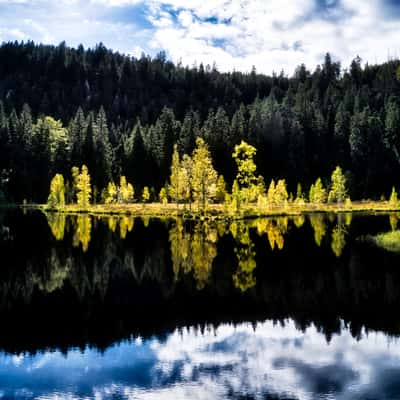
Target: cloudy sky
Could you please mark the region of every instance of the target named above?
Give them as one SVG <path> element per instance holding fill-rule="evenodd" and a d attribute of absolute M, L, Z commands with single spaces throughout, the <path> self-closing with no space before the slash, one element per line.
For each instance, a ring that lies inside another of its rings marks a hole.
<path fill-rule="evenodd" d="M 0 0 L 0 41 L 32 39 L 37 42 L 57 44 L 64 40 L 72 47 L 82 43 L 86 46 L 93 46 L 100 41 L 112 49 L 138 56 L 143 52 L 152 56 L 165 49 L 168 58 L 189 65 L 202 62 L 210 65 L 215 62 L 219 70 L 236 70 L 249 71 L 254 64 L 258 71 L 267 73 L 284 71 L 290 75 L 298 64 L 304 63 L 311 69 L 321 62 L 327 50 L 346 67 L 357 54 L 366 62 L 375 64 L 400 55 L 400 0 L 174 0 Z"/>

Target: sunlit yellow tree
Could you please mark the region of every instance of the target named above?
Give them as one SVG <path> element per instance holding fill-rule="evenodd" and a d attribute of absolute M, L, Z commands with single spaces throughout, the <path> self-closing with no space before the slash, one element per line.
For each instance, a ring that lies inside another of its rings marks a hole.
<path fill-rule="evenodd" d="M 162 187 L 159 193 L 159 199 L 160 203 L 165 204 L 169 203 L 168 202 L 168 196 L 167 191 L 165 187 Z"/>
<path fill-rule="evenodd" d="M 150 192 L 148 187 L 146 185 L 143 189 L 142 194 L 142 202 L 145 203 L 149 202 L 150 198 Z"/>
<path fill-rule="evenodd" d="M 92 192 L 89 172 L 87 166 L 83 165 L 80 172 L 77 167 L 72 167 L 72 172 L 77 200 L 77 204 L 82 208 L 84 208 L 90 205 L 91 194 Z"/>
<path fill-rule="evenodd" d="M 315 204 L 321 204 L 326 202 L 327 196 L 326 190 L 323 185 L 321 179 L 322 178 L 318 178 L 315 183 L 311 185 L 309 193 L 309 202 Z"/>
<path fill-rule="evenodd" d="M 119 200 L 123 203 L 128 203 L 133 202 L 134 198 L 134 189 L 132 184 L 128 182 L 127 181 L 125 176 L 121 176 L 120 178 L 119 193 Z"/>
<path fill-rule="evenodd" d="M 272 179 L 269 186 L 267 193 L 267 198 L 268 206 L 270 207 L 274 206 L 275 202 L 275 181 Z"/>
<path fill-rule="evenodd" d="M 211 156 L 207 145 L 202 138 L 196 138 L 196 146 L 192 156 L 192 165 L 193 169 L 192 174 L 192 178 L 193 196 L 199 207 L 204 211 L 205 211 L 210 200 L 215 197 L 217 180 L 218 176 L 212 164 Z"/>
<path fill-rule="evenodd" d="M 334 202 L 343 203 L 347 195 L 346 179 L 341 169 L 338 165 L 333 172 L 331 178 L 331 186 L 328 197 L 328 202 Z"/>
<path fill-rule="evenodd" d="M 257 178 L 255 174 L 257 169 L 255 164 L 254 159 L 256 152 L 256 148 L 252 146 L 244 141 L 242 140 L 240 144 L 235 146 L 234 151 L 232 155 L 237 165 L 238 173 L 237 171 L 236 181 L 238 182 L 241 195 L 244 205 L 247 205 L 252 199 L 253 196 L 255 201 L 257 198 L 257 194 L 254 188 L 257 184 Z"/>
<path fill-rule="evenodd" d="M 176 202 L 178 208 L 179 202 L 183 200 L 186 182 L 185 181 L 185 171 L 182 167 L 179 155 L 176 144 L 175 143 L 172 158 L 170 178 L 169 193 L 172 200 Z"/>
<path fill-rule="evenodd" d="M 68 137 L 68 133 L 66 128 L 64 128 L 61 121 L 57 120 L 50 116 L 46 116 L 44 117 L 38 118 L 37 123 L 33 126 L 33 130 L 37 132 L 41 131 L 48 140 L 50 147 L 50 152 L 51 160 L 54 161 L 57 157 L 59 152 L 68 151 L 69 147 Z M 59 154 L 60 157 L 63 157 L 63 154 Z"/>
<path fill-rule="evenodd" d="M 112 204 L 117 202 L 118 200 L 118 189 L 114 182 L 109 182 L 105 191 L 104 196 L 104 202 L 107 204 Z"/>
<path fill-rule="evenodd" d="M 302 187 L 301 183 L 298 183 L 297 186 L 296 194 L 296 198 L 294 199 L 294 203 L 298 206 L 303 206 L 305 203 L 305 198 Z"/>
<path fill-rule="evenodd" d="M 390 206 L 393 208 L 398 208 L 399 206 L 399 201 L 397 192 L 394 186 L 392 189 L 392 190 L 389 201 Z"/>
<path fill-rule="evenodd" d="M 48 197 L 47 204 L 50 208 L 63 207 L 65 204 L 65 192 L 64 179 L 62 175 L 60 174 L 56 174 L 51 181 L 50 188 L 50 192 Z"/>
<path fill-rule="evenodd" d="M 274 204 L 278 207 L 279 207 L 283 208 L 287 206 L 288 196 L 287 188 L 286 187 L 286 183 L 284 179 L 280 179 L 277 183 L 275 188 L 274 195 Z"/>

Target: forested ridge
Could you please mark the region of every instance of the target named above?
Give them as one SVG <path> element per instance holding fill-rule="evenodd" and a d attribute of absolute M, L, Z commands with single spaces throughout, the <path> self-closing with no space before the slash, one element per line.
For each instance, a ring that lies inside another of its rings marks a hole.
<path fill-rule="evenodd" d="M 235 163 L 231 156 L 235 146 L 243 140 L 257 148 L 256 162 L 258 171 L 266 180 L 285 178 L 292 192 L 299 181 L 307 189 L 319 176 L 327 184 L 333 167 L 340 165 L 346 174 L 352 199 L 379 198 L 383 192 L 387 196 L 392 186 L 397 184 L 400 168 L 400 60 L 392 60 L 380 65 L 364 65 L 358 56 L 348 67 L 335 63 L 327 53 L 323 64 L 311 72 L 301 64 L 290 78 L 283 73 L 267 76 L 254 71 L 222 73 L 214 66 L 186 66 L 169 62 L 162 52 L 154 58 L 146 56 L 136 58 L 116 53 L 99 44 L 94 49 L 70 48 L 63 43 L 57 46 L 13 42 L 0 45 L 0 191 L 7 200 L 20 202 L 24 199 L 35 202 L 46 202 L 51 179 L 57 172 L 69 177 L 72 166 L 86 165 L 91 173 L 94 201 L 100 200 L 100 194 L 109 182 L 123 176 L 134 185 L 138 193 L 146 186 L 151 188 L 152 201 L 169 178 L 174 144 L 181 156 L 192 153 L 198 136 L 208 143 L 216 170 L 231 185 L 236 174 Z"/>

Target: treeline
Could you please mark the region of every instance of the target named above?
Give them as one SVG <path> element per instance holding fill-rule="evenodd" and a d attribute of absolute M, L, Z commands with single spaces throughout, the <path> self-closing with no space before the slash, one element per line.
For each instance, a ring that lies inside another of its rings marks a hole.
<path fill-rule="evenodd" d="M 228 190 L 224 177 L 218 174 L 214 167 L 210 151 L 205 141 L 201 138 L 197 138 L 196 146 L 191 155 L 184 154 L 182 159 L 175 144 L 172 159 L 169 181 L 160 191 L 157 197 L 153 188 L 144 187 L 141 195 L 135 200 L 135 192 L 133 184 L 128 182 L 125 176 L 119 177 L 119 185 L 112 180 L 101 191 L 100 201 L 105 204 L 132 203 L 138 200 L 144 203 L 151 201 L 159 201 L 164 204 L 172 201 L 176 203 L 177 209 L 181 203 L 192 211 L 192 204 L 196 205 L 197 211 L 206 212 L 210 203 L 218 203 L 223 204 L 225 213 L 234 215 L 249 211 L 249 207 L 256 208 L 260 212 L 274 208 L 284 209 L 290 205 L 302 207 L 308 202 L 316 206 L 321 205 L 327 202 L 344 203 L 348 209 L 351 205 L 346 178 L 338 165 L 333 172 L 329 187 L 325 189 L 320 178 L 310 187 L 308 195 L 302 191 L 302 185 L 298 182 L 296 194 L 288 193 L 286 179 L 271 180 L 267 191 L 263 176 L 257 174 L 257 167 L 254 161 L 256 153 L 256 148 L 243 141 L 234 147 L 233 158 L 237 166 L 237 174 L 234 180 L 231 191 Z M 93 196 L 93 192 L 90 175 L 87 166 L 83 164 L 81 168 L 74 166 L 71 171 L 73 179 L 65 181 L 64 176 L 57 173 L 51 181 L 47 205 L 49 209 L 59 209 L 64 207 L 66 203 L 75 204 L 82 210 L 88 210 Z M 390 204 L 397 208 L 399 204 L 394 186 L 390 199 Z"/>
<path fill-rule="evenodd" d="M 296 183 L 300 181 L 309 187 L 319 175 L 328 177 L 336 165 L 341 165 L 349 182 L 353 198 L 378 198 L 395 184 L 400 171 L 400 62 L 395 60 L 379 65 L 362 67 L 361 58 L 355 58 L 346 71 L 327 54 L 323 64 L 310 73 L 302 64 L 291 78 L 281 74 L 268 77 L 257 73 L 219 73 L 215 67 L 173 65 L 161 54 L 154 58 L 143 56 L 138 59 L 110 51 L 100 44 L 93 49 L 69 48 L 63 44 L 52 46 L 13 42 L 0 45 L 0 190 L 9 200 L 42 202 L 46 200 L 51 177 L 58 173 L 66 175 L 74 165 L 86 165 L 91 170 L 95 201 L 100 201 L 101 188 L 123 176 L 136 185 L 136 192 L 141 192 L 146 185 L 158 193 L 168 179 L 174 144 L 181 156 L 192 153 L 197 138 L 201 137 L 209 146 L 217 172 L 225 177 L 228 186 L 232 185 L 236 174 L 235 163 L 231 157 L 234 147 L 243 140 L 257 148 L 256 162 L 260 173 L 267 181 L 285 177 L 294 192 Z"/>

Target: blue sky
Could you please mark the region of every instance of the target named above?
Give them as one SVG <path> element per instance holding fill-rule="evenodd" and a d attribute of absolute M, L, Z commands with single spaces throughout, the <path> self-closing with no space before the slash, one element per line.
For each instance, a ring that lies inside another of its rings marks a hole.
<path fill-rule="evenodd" d="M 258 71 L 267 73 L 284 71 L 290 75 L 298 64 L 303 63 L 312 69 L 323 60 L 324 55 L 327 51 L 346 68 L 355 56 L 359 55 L 364 62 L 377 63 L 400 56 L 400 0 L 178 0 L 0 0 L 0 41 L 32 39 L 37 42 L 57 44 L 64 40 L 72 47 L 82 43 L 86 46 L 93 46 L 100 41 L 112 49 L 138 56 L 143 52 L 153 55 L 163 49 L 173 61 L 189 65 L 202 62 L 211 65 L 215 62 L 219 70 L 226 71 L 236 70 L 249 71 L 254 64 Z"/>

